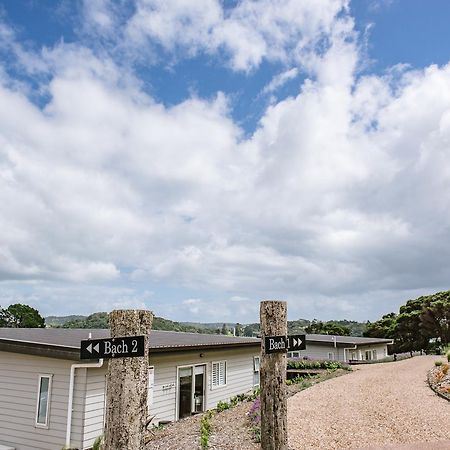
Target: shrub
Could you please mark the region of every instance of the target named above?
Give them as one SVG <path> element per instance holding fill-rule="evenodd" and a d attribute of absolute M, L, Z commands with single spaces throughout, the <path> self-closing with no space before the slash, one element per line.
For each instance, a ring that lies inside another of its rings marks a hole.
<path fill-rule="evenodd" d="M 446 357 L 447 355 L 447 360 L 450 364 L 450 350 L 448 351 Z"/>
<path fill-rule="evenodd" d="M 217 412 L 221 412 L 230 408 L 231 407 L 230 403 L 229 403 L 225 401 L 219 401 L 217 404 L 216 408 Z"/>
<path fill-rule="evenodd" d="M 435 366 L 438 367 L 442 365 L 443 363 L 442 361 L 438 360 L 434 362 Z"/>
<path fill-rule="evenodd" d="M 312 370 L 317 370 L 324 369 L 332 371 L 339 369 L 349 369 L 349 365 L 339 361 L 325 360 L 300 360 L 290 359 L 287 363 L 287 369 Z"/>
<path fill-rule="evenodd" d="M 249 419 L 251 424 L 251 428 L 254 438 L 256 442 L 261 442 L 261 405 L 260 398 L 257 398 L 253 403 L 248 414 Z"/>
<path fill-rule="evenodd" d="M 102 445 L 104 444 L 104 435 L 98 436 L 94 443 L 92 449 L 95 450 L 100 450 Z"/>
<path fill-rule="evenodd" d="M 211 428 L 210 420 L 213 414 L 212 411 L 207 411 L 203 416 L 200 423 L 200 442 L 202 450 L 206 450 L 209 446 L 209 439 Z"/>

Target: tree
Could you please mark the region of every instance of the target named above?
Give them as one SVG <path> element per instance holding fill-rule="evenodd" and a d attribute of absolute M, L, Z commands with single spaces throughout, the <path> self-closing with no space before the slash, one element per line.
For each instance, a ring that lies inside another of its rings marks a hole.
<path fill-rule="evenodd" d="M 430 339 L 435 338 L 442 344 L 445 346 L 450 342 L 450 292 L 441 292 L 425 298 L 423 303 L 422 310 L 419 317 L 420 321 L 422 335 L 429 341 Z"/>
<path fill-rule="evenodd" d="M 45 319 L 41 316 L 37 310 L 27 305 L 21 304 L 14 304 L 4 309 L 0 309 L 0 325 L 11 328 L 45 328 Z"/>
<path fill-rule="evenodd" d="M 311 334 L 325 334 L 330 335 L 349 336 L 351 332 L 350 328 L 345 326 L 338 325 L 330 321 L 325 323 L 314 319 L 305 329 L 306 333 Z"/>
<path fill-rule="evenodd" d="M 224 323 L 221 329 L 221 334 L 226 335 L 228 334 L 228 329 L 225 323 Z"/>
<path fill-rule="evenodd" d="M 368 322 L 365 330 L 362 336 L 369 337 L 393 339 L 395 338 L 395 330 L 397 322 L 396 321 L 397 315 L 394 313 L 390 313 L 383 316 L 377 321 L 372 323 Z"/>

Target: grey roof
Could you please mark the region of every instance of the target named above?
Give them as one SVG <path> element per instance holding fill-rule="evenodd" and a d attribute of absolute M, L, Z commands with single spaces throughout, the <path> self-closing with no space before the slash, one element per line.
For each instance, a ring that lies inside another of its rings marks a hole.
<path fill-rule="evenodd" d="M 107 338 L 111 335 L 108 329 L 74 329 L 52 328 L 43 329 L 37 328 L 0 328 L 0 350 L 12 351 L 29 354 L 40 354 L 67 359 L 79 359 L 80 341 L 90 338 L 95 339 Z M 150 334 L 150 352 L 155 353 L 175 351 L 230 348 L 253 346 L 260 346 L 260 339 L 247 337 L 236 337 L 221 335 L 152 330 Z M 384 344 L 393 343 L 390 339 L 371 338 L 310 334 L 305 336 L 307 342 L 326 345 L 335 344 L 340 347 L 349 347 L 357 345 Z"/>
<path fill-rule="evenodd" d="M 46 350 L 54 356 L 63 358 L 79 356 L 80 341 L 90 338 L 99 339 L 111 337 L 108 329 L 90 329 L 36 328 L 0 328 L 0 350 L 18 351 L 24 353 L 37 354 L 36 350 Z M 256 338 L 227 336 L 223 335 L 179 332 L 152 330 L 150 334 L 150 352 L 160 352 L 189 350 L 213 348 L 230 348 L 252 346 L 260 346 L 260 340 Z"/>

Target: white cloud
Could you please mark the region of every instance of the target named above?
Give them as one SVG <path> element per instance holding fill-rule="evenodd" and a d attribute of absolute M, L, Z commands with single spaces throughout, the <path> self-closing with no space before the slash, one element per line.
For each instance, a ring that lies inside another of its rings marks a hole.
<path fill-rule="evenodd" d="M 157 44 L 169 52 L 174 52 L 183 57 L 191 57 L 200 53 L 213 54 L 219 53 L 221 59 L 225 51 L 230 67 L 238 71 L 249 71 L 259 66 L 264 59 L 288 64 L 293 61 L 303 63 L 303 58 L 313 50 L 324 46 L 325 39 L 340 20 L 337 15 L 348 7 L 348 0 L 319 0 L 300 2 L 294 0 L 258 1 L 245 0 L 230 8 L 226 8 L 218 0 L 204 0 L 193 2 L 182 0 L 167 2 L 159 0 L 137 0 L 135 13 L 126 22 L 126 31 L 121 40 L 121 46 L 137 56 L 135 50 L 138 45 L 140 56 L 144 47 L 148 44 L 147 62 L 154 57 L 153 47 Z"/>
<path fill-rule="evenodd" d="M 220 92 L 210 100 L 194 97 L 167 108 L 145 93 L 137 76 L 114 61 L 78 45 L 61 44 L 41 51 L 38 59 L 52 80 L 43 85 L 50 99 L 44 108 L 36 107 L 5 67 L 0 78 L 0 280 L 25 280 L 31 293 L 26 298 L 49 309 L 63 299 L 71 299 L 96 286 L 88 298 L 94 309 L 107 309 L 108 305 L 156 305 L 179 320 L 197 314 L 203 319 L 244 317 L 255 320 L 258 301 L 264 298 L 288 299 L 292 313 L 311 318 L 324 312 L 363 319 L 394 309 L 410 295 L 445 288 L 450 267 L 449 220 L 450 65 L 414 70 L 405 67 L 380 75 L 356 76 L 360 55 L 351 19 L 344 14 L 336 18 L 346 2 L 284 2 L 285 9 L 262 3 L 241 2 L 235 9 L 224 11 L 218 3 L 196 4 L 181 2 L 142 2 L 127 26 L 130 42 L 156 40 L 167 49 L 188 48 L 190 52 L 227 50 L 233 69 L 246 70 L 257 67 L 263 59 L 289 62 L 296 58 L 311 74 L 295 96 L 267 107 L 256 131 L 247 139 L 232 118 L 227 97 Z M 164 285 L 196 293 L 180 304 L 157 304 L 157 296 L 140 295 L 141 289 L 152 288 Z M 105 294 L 107 283 L 136 286 L 128 291 Z M 56 282 L 80 286 L 76 292 L 57 289 Z M 315 49 L 325 32 L 329 41 L 325 49 Z M 13 301 L 14 288 L 5 298 Z M 153 10 L 149 29 L 148 13 Z M 249 33 L 247 40 L 236 38 Z"/>
<path fill-rule="evenodd" d="M 281 87 L 286 83 L 291 80 L 297 77 L 298 73 L 298 68 L 293 68 L 276 75 L 271 81 L 271 82 L 264 87 L 263 92 L 265 94 L 273 92 Z"/>

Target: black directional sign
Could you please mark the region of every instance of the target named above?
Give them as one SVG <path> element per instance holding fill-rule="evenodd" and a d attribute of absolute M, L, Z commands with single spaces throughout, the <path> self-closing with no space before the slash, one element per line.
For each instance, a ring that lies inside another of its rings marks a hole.
<path fill-rule="evenodd" d="M 289 351 L 295 351 L 302 350 L 306 349 L 306 335 L 293 335 L 291 336 L 265 336 L 265 353 L 269 354 L 272 353 L 285 353 Z"/>
<path fill-rule="evenodd" d="M 287 336 L 266 336 L 265 339 L 265 353 L 269 354 L 274 353 L 283 353 L 287 352 Z"/>
<path fill-rule="evenodd" d="M 290 335 L 292 336 L 288 336 L 288 351 L 294 351 L 305 350 L 306 348 L 306 335 Z"/>
<path fill-rule="evenodd" d="M 145 355 L 145 336 L 130 336 L 126 337 L 120 337 L 104 339 L 99 339 L 81 340 L 80 359 L 118 358 L 129 357 L 141 357 Z"/>

